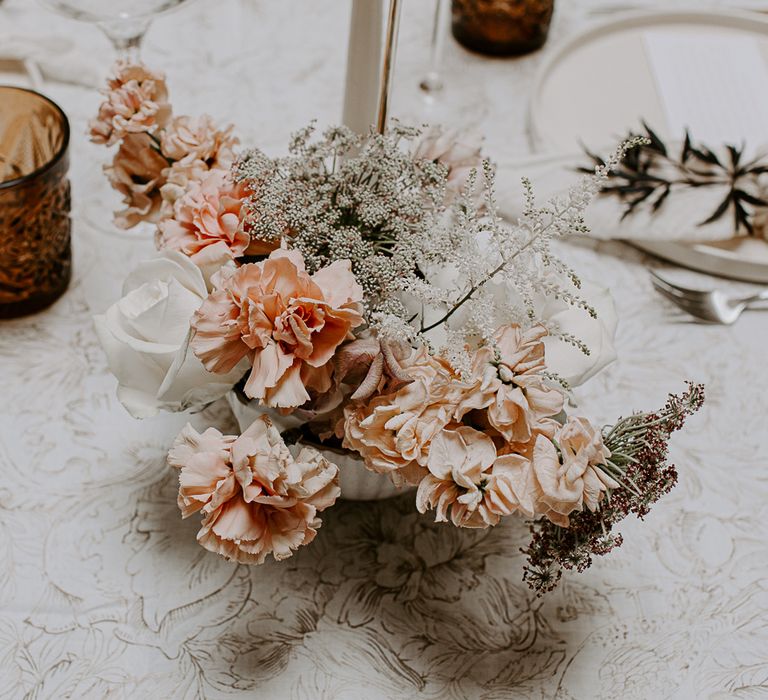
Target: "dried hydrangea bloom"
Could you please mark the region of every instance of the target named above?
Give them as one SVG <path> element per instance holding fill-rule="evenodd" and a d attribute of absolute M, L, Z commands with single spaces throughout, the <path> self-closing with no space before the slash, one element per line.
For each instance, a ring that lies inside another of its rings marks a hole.
<path fill-rule="evenodd" d="M 362 291 L 351 272 L 348 261 L 337 261 L 310 276 L 306 271 L 299 251 L 279 249 L 273 252 L 266 261 L 244 265 L 233 271 L 225 270 L 214 276 L 215 289 L 193 316 L 192 325 L 195 332 L 190 346 L 209 371 L 219 373 L 231 370 L 244 358 L 251 360 L 252 368 L 244 387 L 245 394 L 271 407 L 290 408 L 302 405 L 310 399 L 309 388 L 321 394 L 331 388 L 332 358 L 339 344 L 353 337 L 351 331 L 362 323 Z"/>
<path fill-rule="evenodd" d="M 560 447 L 560 455 L 552 441 L 542 436 L 538 437 L 535 444 L 532 461 L 537 493 L 536 511 L 556 524 L 567 527 L 569 523 L 568 514 L 585 507 L 594 512 L 605 490 L 618 488 L 619 484 L 600 468 L 610 456 L 610 451 L 604 446 L 601 434 L 584 418 L 569 417 L 557 435 L 556 442 Z"/>
<path fill-rule="evenodd" d="M 163 171 L 168 162 L 153 148 L 150 137 L 146 134 L 127 134 L 123 139 L 110 167 L 105 168 L 105 172 L 113 188 L 122 194 L 126 208 L 115 213 L 115 224 L 121 228 L 130 228 L 144 221 L 155 222 L 159 219 L 161 211 L 161 199 L 160 188 L 164 182 Z"/>
<path fill-rule="evenodd" d="M 241 213 L 245 193 L 242 185 L 233 183 L 228 171 L 212 170 L 200 183 L 194 183 L 182 197 L 173 204 L 173 217 L 160 221 L 156 243 L 158 248 L 178 250 L 188 256 L 197 264 L 204 266 L 208 261 L 240 257 L 250 244 L 250 236 L 244 231 Z"/>
<path fill-rule="evenodd" d="M 424 475 L 431 441 L 444 427 L 454 420 L 455 411 L 465 387 L 444 359 L 432 356 L 424 347 L 411 352 L 410 357 L 400 361 L 401 369 L 412 381 L 393 392 L 376 395 L 370 400 L 349 403 L 346 407 L 343 434 L 343 445 L 361 454 L 368 468 L 376 472 L 389 474 L 395 484 L 418 484 Z"/>
<path fill-rule="evenodd" d="M 169 464 L 180 470 L 179 504 L 184 518 L 200 510 L 204 516 L 197 539 L 203 547 L 235 561 L 250 564 L 261 564 L 270 553 L 277 561 L 289 557 L 298 547 L 312 542 L 321 523 L 317 514 L 334 503 L 339 495 L 338 468 L 315 450 L 305 448 L 294 458 L 268 418 L 262 415 L 240 437 L 226 436 L 211 428 L 199 435 L 189 424 L 179 434 L 169 454 Z"/>
<path fill-rule="evenodd" d="M 429 160 L 446 166 L 448 170 L 446 185 L 446 201 L 450 202 L 462 193 L 467 186 L 471 171 L 480 168 L 482 161 L 481 149 L 483 139 L 479 134 L 470 132 L 448 131 L 437 125 L 433 125 L 423 133 L 414 147 L 413 158 Z"/>
<path fill-rule="evenodd" d="M 129 134 L 147 132 L 165 125 L 170 118 L 171 112 L 165 78 L 162 73 L 151 71 L 142 64 L 131 64 L 121 61 L 115 65 L 114 75 L 108 82 L 108 88 L 103 92 L 107 98 L 100 106 L 97 118 L 90 122 L 90 135 L 93 142 L 111 146 Z"/>

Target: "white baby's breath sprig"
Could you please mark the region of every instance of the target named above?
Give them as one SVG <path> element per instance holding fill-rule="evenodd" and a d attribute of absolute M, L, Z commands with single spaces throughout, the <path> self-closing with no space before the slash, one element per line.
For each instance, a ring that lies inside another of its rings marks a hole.
<path fill-rule="evenodd" d="M 271 158 L 259 151 L 246 152 L 235 168 L 236 179 L 246 182 L 252 193 L 247 202 L 247 225 L 255 238 L 268 241 L 284 239 L 301 251 L 311 273 L 337 259 L 347 259 L 364 291 L 369 324 L 384 336 L 411 342 L 430 342 L 430 333 L 441 326 L 456 347 L 486 343 L 501 322 L 517 322 L 526 327 L 538 322 L 536 300 L 543 295 L 582 309 L 594 317 L 595 311 L 578 295 L 581 283 L 576 273 L 553 252 L 550 242 L 559 237 L 587 233 L 583 212 L 609 173 L 641 139 L 628 140 L 591 175 L 584 178 L 565 195 L 538 206 L 530 180 L 522 178 L 525 205 L 522 216 L 513 225 L 500 219 L 494 190 L 495 170 L 491 161 L 478 162 L 478 168 L 469 168 L 457 196 L 446 197 L 452 170 L 439 159 L 415 157 L 413 144 L 421 131 L 393 122 L 387 134 L 370 133 L 362 138 L 343 127 L 331 127 L 318 137 L 313 124 L 293 136 L 287 157 Z M 452 360 L 461 363 L 457 351 L 449 350 Z M 578 339 L 567 339 L 580 348 Z"/>

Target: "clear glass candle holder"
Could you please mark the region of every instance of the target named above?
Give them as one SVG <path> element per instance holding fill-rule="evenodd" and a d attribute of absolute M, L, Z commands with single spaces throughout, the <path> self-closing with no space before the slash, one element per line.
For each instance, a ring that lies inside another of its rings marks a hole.
<path fill-rule="evenodd" d="M 53 102 L 35 91 L 16 87 L 0 86 L 0 318 L 9 318 L 29 314 L 47 307 L 60 297 L 67 288 L 71 274 L 70 184 L 67 175 L 69 162 L 68 153 L 70 129 L 65 113 Z"/>

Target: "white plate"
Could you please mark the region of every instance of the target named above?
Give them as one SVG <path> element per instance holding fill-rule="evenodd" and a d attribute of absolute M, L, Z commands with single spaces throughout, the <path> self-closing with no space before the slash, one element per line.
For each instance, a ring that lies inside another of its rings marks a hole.
<path fill-rule="evenodd" d="M 666 140 L 679 140 L 682 134 L 669 134 L 665 114 L 645 51 L 643 36 L 647 31 L 714 32 L 757 38 L 761 54 L 768 62 L 768 18 L 745 12 L 691 11 L 665 11 L 649 13 L 634 13 L 593 26 L 565 42 L 552 53 L 540 68 L 534 83 L 529 108 L 529 131 L 535 149 L 553 152 L 571 152 L 582 143 L 595 147 L 620 140 L 631 130 L 640 132 L 642 120 L 648 121 Z M 676 263 L 708 273 L 755 282 L 768 283 L 768 242 L 754 239 L 734 239 L 720 243 L 631 242 L 637 247 Z"/>
<path fill-rule="evenodd" d="M 716 243 L 682 243 L 658 241 L 626 241 L 632 245 L 646 252 L 691 269 L 722 277 L 763 284 L 768 284 L 768 243 L 761 239 L 742 237 Z"/>

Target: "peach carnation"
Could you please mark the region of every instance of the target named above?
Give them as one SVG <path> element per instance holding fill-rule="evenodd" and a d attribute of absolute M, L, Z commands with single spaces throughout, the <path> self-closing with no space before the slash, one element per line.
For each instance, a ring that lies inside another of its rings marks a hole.
<path fill-rule="evenodd" d="M 168 457 L 169 465 L 180 470 L 179 506 L 184 518 L 200 510 L 204 515 L 197 539 L 203 547 L 237 562 L 260 565 L 270 553 L 277 561 L 289 557 L 298 547 L 312 542 L 321 523 L 316 514 L 334 503 L 339 495 L 338 468 L 315 450 L 304 447 L 294 460 L 277 430 L 266 416 L 261 416 L 240 437 L 225 436 L 211 427 L 200 435 L 189 423 L 177 437 Z"/>
<path fill-rule="evenodd" d="M 600 433 L 586 419 L 569 417 L 555 439 L 560 448 L 560 456 L 552 441 L 543 436 L 537 438 L 533 452 L 533 470 L 535 475 L 537 496 L 536 511 L 556 524 L 567 527 L 569 523 L 568 514 L 585 506 L 593 512 L 598 506 L 599 501 L 605 491 L 620 486 L 601 467 L 610 456 L 610 452 L 604 445 Z"/>
<path fill-rule="evenodd" d="M 157 248 L 178 250 L 188 256 L 197 264 L 201 266 L 212 260 L 219 260 L 226 257 L 235 258 L 243 255 L 250 242 L 250 236 L 244 231 L 241 213 L 245 191 L 242 185 L 234 183 L 228 171 L 212 170 L 201 182 L 192 184 L 188 191 L 173 204 L 173 217 L 161 221 L 158 228 Z"/>
<path fill-rule="evenodd" d="M 419 348 L 400 362 L 402 371 L 413 381 L 393 392 L 376 395 L 371 401 L 350 404 L 346 407 L 343 434 L 343 445 L 360 453 L 368 468 L 376 472 L 389 474 L 396 485 L 419 483 L 425 472 L 430 444 L 435 435 L 453 420 L 462 392 L 466 388 L 444 359 L 432 356 L 425 348 Z"/>
<path fill-rule="evenodd" d="M 127 134 L 123 139 L 110 167 L 105 168 L 105 172 L 113 188 L 122 194 L 126 209 L 115 213 L 115 224 L 121 228 L 130 228 L 143 221 L 155 222 L 159 218 L 161 206 L 160 188 L 164 181 L 162 173 L 168 162 L 152 147 L 152 143 L 148 134 Z"/>
<path fill-rule="evenodd" d="M 124 62 L 117 62 L 114 75 L 108 82 L 108 87 L 104 92 L 106 99 L 100 106 L 97 118 L 91 121 L 90 126 L 91 140 L 96 143 L 112 145 L 129 134 L 151 131 L 154 127 L 163 127 L 170 118 L 171 112 L 164 74 L 151 71 L 142 64 L 131 64 Z"/>
<path fill-rule="evenodd" d="M 307 388 L 323 393 L 330 388 L 332 369 L 331 360 L 338 346 L 352 336 L 351 330 L 363 323 L 362 307 L 363 291 L 352 274 L 349 260 L 337 261 L 309 276 L 299 251 L 279 249 L 273 252 L 266 261 L 244 265 L 234 270 L 223 270 L 213 277 L 215 289 L 194 314 L 192 324 L 195 332 L 191 342 L 192 349 L 210 372 L 228 372 L 247 356 L 253 366 L 243 390 L 248 397 L 261 399 L 267 406 L 288 408 L 300 406 L 310 398 Z"/>
<path fill-rule="evenodd" d="M 164 171 L 165 183 L 162 189 L 164 218 L 173 217 L 173 204 L 184 195 L 194 183 L 202 182 L 211 170 L 230 170 L 235 158 L 234 149 L 239 140 L 232 135 L 232 125 L 220 130 L 210 116 L 203 115 L 199 117 L 182 116 L 174 118 L 168 128 L 161 133 L 160 144 L 162 153 L 172 163 Z"/>
<path fill-rule="evenodd" d="M 530 516 L 532 512 L 530 461 L 519 455 L 498 456 L 494 443 L 488 434 L 464 425 L 440 431 L 432 441 L 427 462 L 428 472 L 419 484 L 416 500 L 418 510 L 422 513 L 432 507 L 436 512 L 436 521 L 450 521 L 460 527 L 483 528 L 496 525 L 502 516 L 520 510 Z"/>
<path fill-rule="evenodd" d="M 234 161 L 234 147 L 239 141 L 232 133 L 234 127 L 230 125 L 220 130 L 209 115 L 202 115 L 197 117 L 181 116 L 174 118 L 161 135 L 160 140 L 161 149 L 164 156 L 173 161 L 189 163 L 201 161 L 212 167 L 228 169 Z"/>

